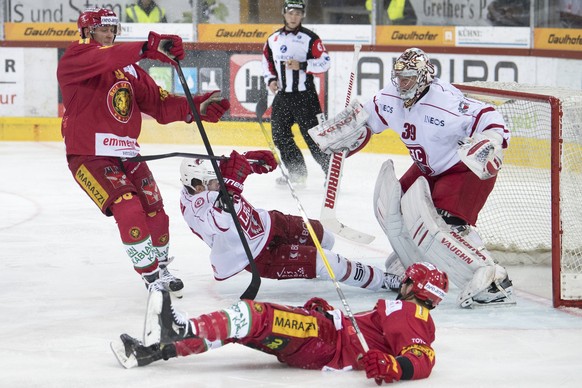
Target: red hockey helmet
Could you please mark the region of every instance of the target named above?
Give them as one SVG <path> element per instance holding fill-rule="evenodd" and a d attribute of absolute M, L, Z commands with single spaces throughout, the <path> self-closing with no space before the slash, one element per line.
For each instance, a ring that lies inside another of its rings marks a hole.
<path fill-rule="evenodd" d="M 119 20 L 116 14 L 111 10 L 103 8 L 87 8 L 81 14 L 78 19 L 77 24 L 79 32 L 82 38 L 88 38 L 83 33 L 83 28 L 89 28 L 91 34 L 97 26 L 115 26 L 115 35 L 117 35 L 121 32 L 121 28 Z"/>
<path fill-rule="evenodd" d="M 448 277 L 446 273 L 438 269 L 433 265 L 427 262 L 418 262 L 409 266 L 405 272 L 402 282 L 403 284 L 410 280 L 412 283 L 412 292 L 416 298 L 425 302 L 434 308 L 438 305 L 445 296 L 449 289 L 449 284 Z"/>

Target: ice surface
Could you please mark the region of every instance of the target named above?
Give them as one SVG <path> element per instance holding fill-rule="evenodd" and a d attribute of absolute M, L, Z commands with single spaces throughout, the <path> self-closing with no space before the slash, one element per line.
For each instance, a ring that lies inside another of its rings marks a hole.
<path fill-rule="evenodd" d="M 66 165 L 63 146 L 59 143 L 11 143 L 0 143 L 0 280 L 0 387 L 236 387 L 298 387 L 302 386 L 373 387 L 375 383 L 366 379 L 363 372 L 324 372 L 293 369 L 281 364 L 273 357 L 240 346 L 232 345 L 200 355 L 156 363 L 144 368 L 126 370 L 120 367 L 109 349 L 109 342 L 124 332 L 140 337 L 147 294 L 142 281 L 134 272 L 120 242 L 114 219 L 104 217 L 76 185 Z M 429 380 L 398 383 L 406 386 L 457 387 L 579 387 L 580 353 L 582 346 L 582 313 L 574 309 L 557 310 L 551 307 L 550 268 L 541 266 L 507 268 L 515 284 L 518 303 L 515 307 L 463 311 L 454 305 L 455 288 L 433 314 L 437 327 L 436 353 L 437 363 Z M 175 303 L 178 308 L 193 315 L 220 309 L 235 301 L 249 284 L 250 275 L 244 272 L 225 282 L 213 281 L 207 256 L 209 249 L 189 231 L 179 212 L 179 157 L 149 162 L 164 197 L 167 212 L 170 216 L 171 252 L 176 258 L 170 269 L 185 281 L 184 298 Z M 371 202 L 376 174 L 386 156 L 360 153 L 348 159 L 340 192 L 338 218 L 347 225 L 377 236 L 370 246 L 356 245 L 338 238 L 335 250 L 347 256 L 382 266 L 391 248 L 374 218 Z M 264 279 L 257 299 L 298 305 L 315 295 L 323 297 L 338 307 L 342 305 L 331 282 L 302 280 L 275 281 Z M 286 187 L 275 187 L 276 174 L 250 176 L 245 187 L 245 196 L 256 206 L 298 214 L 297 206 Z M 323 196 L 323 175 L 310 156 L 306 154 L 310 175 L 307 188 L 298 192 L 309 217 L 317 218 Z M 377 294 L 344 286 L 343 290 L 353 311 L 368 309 L 381 297 L 394 298 L 394 293 Z M 178 151 L 204 153 L 204 148 L 195 146 L 145 144 L 142 148 L 143 155 Z M 397 175 L 401 174 L 410 163 L 408 157 L 395 156 Z M 216 147 L 215 154 L 229 154 L 230 148 Z"/>

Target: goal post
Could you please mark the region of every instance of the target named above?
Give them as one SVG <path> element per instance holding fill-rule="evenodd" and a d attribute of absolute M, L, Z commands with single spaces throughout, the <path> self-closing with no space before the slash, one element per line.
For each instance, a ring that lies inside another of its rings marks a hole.
<path fill-rule="evenodd" d="M 503 115 L 511 135 L 509 147 L 505 152 L 503 166 L 498 176 L 495 187 L 479 216 L 477 227 L 481 236 L 495 258 L 502 264 L 552 264 L 552 290 L 554 307 L 582 307 L 582 90 L 496 82 L 472 82 L 455 85 L 469 98 L 481 100 L 491 104 Z"/>

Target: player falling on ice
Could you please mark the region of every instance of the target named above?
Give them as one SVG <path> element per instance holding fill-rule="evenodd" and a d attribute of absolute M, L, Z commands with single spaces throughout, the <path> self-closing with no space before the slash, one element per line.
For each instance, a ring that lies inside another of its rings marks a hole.
<path fill-rule="evenodd" d="M 503 150 L 508 146 L 510 135 L 503 118 L 492 106 L 466 97 L 451 84 L 435 77 L 435 68 L 425 53 L 416 47 L 406 50 L 393 64 L 392 82 L 363 105 L 356 101 L 333 118 L 310 130 L 310 134 L 325 152 L 339 152 L 347 148 L 352 154 L 364 147 L 371 135 L 390 129 L 398 133 L 414 162 L 400 179 L 396 178 L 392 161 L 388 160 L 382 166 L 376 184 L 374 199 L 375 215 L 388 237 L 395 253 L 388 258 L 386 265 L 393 273 L 396 266 L 407 266 L 419 259 L 431 262 L 448 273 L 452 282 L 461 289 L 457 302 L 463 307 L 514 304 L 512 283 L 505 268 L 497 264 L 485 247 L 475 228 L 478 215 L 494 186 L 498 172 L 501 167 Z"/>
<path fill-rule="evenodd" d="M 271 151 L 260 150 L 247 152 L 242 155 L 233 150 L 229 159 L 220 161 L 220 167 L 227 189 L 232 196 L 237 215 L 261 277 L 275 279 L 317 278 L 330 279 L 324 263 L 301 217 L 282 213 L 275 210 L 268 211 L 256 208 L 241 195 L 248 174 L 255 173 L 262 174 L 276 170 L 277 164 Z M 224 211 L 224 206 L 219 197 L 219 185 L 210 161 L 195 159 L 184 159 L 180 169 L 181 179 L 184 187 L 181 193 L 181 207 L 184 218 L 193 233 L 202 239 L 211 249 L 210 257 L 215 279 L 224 280 L 248 268 L 248 260 L 230 214 Z M 380 268 L 349 260 L 342 256 L 331 251 L 335 240 L 333 234 L 326 231 L 318 220 L 309 220 L 338 281 L 353 286 L 375 291 L 387 289 L 399 289 L 400 277 L 385 272 Z"/>
<path fill-rule="evenodd" d="M 305 369 L 342 370 L 356 369 L 365 370 L 367 378 L 374 378 L 378 383 L 385 382 L 422 379 L 429 376 L 435 363 L 435 352 L 431 345 L 435 338 L 435 326 L 429 311 L 436 307 L 445 296 L 449 287 L 447 275 L 429 263 L 419 262 L 407 268 L 396 300 L 379 299 L 372 310 L 355 314 L 354 318 L 371 350 L 365 353 L 349 318 L 320 298 L 313 298 L 300 307 L 247 300 L 242 300 L 225 309 L 190 318 L 185 317 L 172 306 L 170 296 L 167 292 L 154 290 L 149 295 L 143 342 L 126 334 L 111 343 L 111 347 L 120 364 L 126 368 L 144 366 L 156 361 L 202 353 L 229 343 L 237 343 L 276 356 L 279 361 L 293 367 Z"/>

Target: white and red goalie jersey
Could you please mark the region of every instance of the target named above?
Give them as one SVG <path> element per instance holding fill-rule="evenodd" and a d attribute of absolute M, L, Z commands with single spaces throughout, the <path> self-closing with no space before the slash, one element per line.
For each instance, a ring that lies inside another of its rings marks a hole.
<path fill-rule="evenodd" d="M 218 191 L 205 191 L 199 194 L 191 195 L 183 188 L 180 201 L 182 214 L 190 229 L 211 248 L 210 259 L 215 279 L 224 280 L 244 270 L 250 264 L 247 257 L 232 217 L 230 213 L 215 206 L 218 195 Z M 233 201 L 238 219 L 240 223 L 252 254 L 253 258 L 257 257 L 265 247 L 271 228 L 271 219 L 269 213 L 265 210 L 255 208 L 241 196 L 235 195 Z"/>
<path fill-rule="evenodd" d="M 507 148 L 510 137 L 502 115 L 491 106 L 479 101 L 465 97 L 459 90 L 449 83 L 435 78 L 426 94 L 410 108 L 406 108 L 395 86 L 391 83 L 379 92 L 369 101 L 363 107 L 370 114 L 366 125 L 376 134 L 388 129 L 395 131 L 406 146 L 413 160 L 423 173 L 430 176 L 439 175 L 461 161 L 458 153 L 459 143 L 468 137 L 487 131 L 497 132 L 502 138 L 502 149 Z"/>

